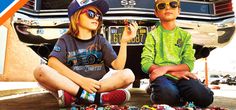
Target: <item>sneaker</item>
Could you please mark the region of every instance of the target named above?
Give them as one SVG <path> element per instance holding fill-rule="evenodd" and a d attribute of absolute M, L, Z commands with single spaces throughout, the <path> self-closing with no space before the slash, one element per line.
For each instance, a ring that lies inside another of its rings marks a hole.
<path fill-rule="evenodd" d="M 131 96 L 129 91 L 124 89 L 118 89 L 120 90 L 116 90 L 106 93 L 102 94 L 101 98 L 102 102 L 102 104 L 118 105 L 122 104 L 128 101 L 129 101 Z"/>
<path fill-rule="evenodd" d="M 71 105 L 75 100 L 75 98 L 67 92 L 62 90 L 59 90 L 58 93 L 58 98 L 59 106 L 62 107 L 67 107 L 71 106 Z"/>

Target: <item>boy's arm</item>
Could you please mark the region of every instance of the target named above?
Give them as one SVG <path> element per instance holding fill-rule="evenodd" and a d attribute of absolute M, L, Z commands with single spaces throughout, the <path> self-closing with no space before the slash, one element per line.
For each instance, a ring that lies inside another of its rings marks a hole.
<path fill-rule="evenodd" d="M 181 74 L 179 75 L 178 73 L 186 71 L 187 72 L 189 71 L 189 67 L 185 64 L 181 64 L 177 65 L 163 66 L 152 65 L 149 70 L 150 75 L 149 76 L 151 81 L 152 81 L 158 77 L 163 76 L 163 75 L 171 79 L 177 80 L 182 78 Z"/>
<path fill-rule="evenodd" d="M 118 70 L 123 69 L 124 69 L 127 57 L 127 43 L 121 43 L 120 45 L 120 49 L 117 57 L 111 64 L 113 68 Z"/>
<path fill-rule="evenodd" d="M 138 28 L 138 24 L 136 22 L 132 22 L 131 24 L 125 26 L 122 36 L 120 43 L 120 48 L 117 58 L 111 63 L 113 64 L 111 64 L 114 69 L 124 69 L 127 57 L 127 43 L 131 40 L 136 37 L 136 35 Z"/>
<path fill-rule="evenodd" d="M 190 72 L 190 70 L 188 66 L 189 65 L 183 64 L 179 64 L 179 65 L 163 66 L 159 67 L 161 66 L 152 65 L 150 69 L 149 69 L 151 74 L 149 76 L 151 81 L 155 80 L 156 78 L 161 76 L 163 75 L 167 77 L 168 78 L 175 80 L 184 79 L 182 78 L 189 80 L 190 78 L 195 79 L 197 79 L 196 75 Z"/>
<path fill-rule="evenodd" d="M 190 73 L 193 69 L 194 67 L 195 56 L 194 58 L 195 50 L 193 49 L 193 45 L 192 41 L 191 36 L 188 32 L 187 37 L 185 41 L 184 50 L 182 55 L 183 57 L 181 64 L 186 64 L 189 68 Z"/>
<path fill-rule="evenodd" d="M 164 66 L 167 68 L 168 72 L 172 72 L 183 71 L 190 71 L 190 69 L 188 65 L 186 64 L 180 64 L 178 65 L 174 65 Z"/>
<path fill-rule="evenodd" d="M 154 59 L 155 55 L 154 50 L 155 46 L 154 48 L 155 43 L 154 45 L 154 39 L 152 37 L 151 33 L 148 33 L 144 44 L 143 50 L 141 56 L 141 67 L 143 72 L 148 73 L 149 73 L 149 70 L 152 65 L 154 65 Z"/>

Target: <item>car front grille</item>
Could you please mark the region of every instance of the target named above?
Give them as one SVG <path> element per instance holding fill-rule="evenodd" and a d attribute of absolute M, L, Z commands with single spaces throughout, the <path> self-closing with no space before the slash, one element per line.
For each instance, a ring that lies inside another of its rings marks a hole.
<path fill-rule="evenodd" d="M 41 0 L 41 7 L 39 7 L 41 11 L 42 10 L 46 10 L 61 9 L 67 9 L 67 8 L 69 4 L 72 0 Z"/>

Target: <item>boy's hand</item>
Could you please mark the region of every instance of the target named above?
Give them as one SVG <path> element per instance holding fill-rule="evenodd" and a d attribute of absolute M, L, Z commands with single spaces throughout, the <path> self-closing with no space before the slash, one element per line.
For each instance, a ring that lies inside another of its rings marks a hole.
<path fill-rule="evenodd" d="M 184 79 L 189 80 L 190 78 L 193 79 L 198 79 L 196 75 L 195 74 L 188 71 L 181 71 L 179 72 L 171 72 L 170 74 L 178 78 L 179 79 Z"/>
<path fill-rule="evenodd" d="M 122 37 L 120 42 L 123 43 L 127 43 L 128 42 L 135 37 L 138 29 L 138 24 L 135 22 L 131 22 L 133 23 L 128 24 L 130 23 L 126 23 L 123 33 Z"/>
<path fill-rule="evenodd" d="M 99 81 L 89 78 L 84 77 L 81 82 L 83 82 L 83 84 L 79 85 L 81 87 L 86 91 L 90 93 L 94 93 L 98 91 L 98 88 L 99 90 L 101 86 Z"/>
<path fill-rule="evenodd" d="M 149 75 L 150 81 L 152 81 L 156 79 L 158 77 L 162 76 L 168 72 L 168 69 L 167 68 L 163 66 L 164 67 L 158 67 L 157 69 L 153 70 L 151 74 Z"/>

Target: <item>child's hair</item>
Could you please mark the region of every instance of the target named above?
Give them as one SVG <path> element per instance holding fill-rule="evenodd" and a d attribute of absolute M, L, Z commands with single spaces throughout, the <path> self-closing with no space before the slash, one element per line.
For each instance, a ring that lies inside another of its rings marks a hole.
<path fill-rule="evenodd" d="M 79 34 L 79 30 L 78 26 L 79 22 L 79 17 L 81 13 L 82 12 L 80 11 L 84 9 L 81 9 L 79 10 L 72 15 L 70 19 L 69 30 L 68 29 L 67 34 L 69 34 L 75 37 Z M 102 22 L 103 24 L 102 20 L 100 21 L 99 22 L 99 26 L 98 24 L 97 30 L 93 31 L 92 32 L 92 36 L 99 34 L 101 30 Z"/>

